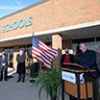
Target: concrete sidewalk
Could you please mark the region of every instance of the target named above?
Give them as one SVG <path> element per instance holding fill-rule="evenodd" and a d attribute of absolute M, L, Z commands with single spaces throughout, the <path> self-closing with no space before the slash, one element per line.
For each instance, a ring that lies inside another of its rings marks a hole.
<path fill-rule="evenodd" d="M 7 80 L 9 81 L 5 82 L 4 80 L 0 82 L 0 100 L 39 100 L 38 96 L 38 93 L 39 87 L 36 87 L 35 85 L 30 88 L 28 87 L 32 84 L 29 82 L 30 78 L 28 77 L 26 77 L 25 82 L 26 83 L 18 82 L 20 83 L 16 83 L 17 79 L 17 75 L 13 75 L 13 78 Z M 40 100 L 50 100 L 50 98 L 47 99 L 46 97 L 46 93 L 43 91 L 42 90 L 41 99 Z M 68 95 L 65 96 L 66 99 L 64 100 L 69 100 L 68 97 Z M 61 96 L 59 97 L 60 99 L 61 100 Z"/>

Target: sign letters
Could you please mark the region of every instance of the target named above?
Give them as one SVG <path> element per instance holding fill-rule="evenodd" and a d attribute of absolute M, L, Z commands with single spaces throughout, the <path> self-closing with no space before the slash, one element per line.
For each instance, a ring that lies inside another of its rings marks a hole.
<path fill-rule="evenodd" d="M 19 28 L 23 28 L 24 26 L 27 27 L 32 25 L 33 24 L 32 19 L 32 17 L 27 18 L 29 19 L 22 20 L 22 19 L 19 21 L 15 21 L 14 23 L 5 25 L 6 26 L 2 26 L 2 33 L 7 32 L 13 30 L 15 30 Z"/>

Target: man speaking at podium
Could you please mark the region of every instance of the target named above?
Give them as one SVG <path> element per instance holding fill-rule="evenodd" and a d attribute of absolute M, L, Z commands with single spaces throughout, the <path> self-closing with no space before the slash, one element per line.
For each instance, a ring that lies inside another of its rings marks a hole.
<path fill-rule="evenodd" d="M 79 47 L 80 47 L 81 52 L 78 54 L 78 56 L 77 56 L 77 63 L 84 66 L 85 67 L 90 69 L 93 69 L 96 70 L 95 72 L 93 73 L 93 76 L 97 78 L 100 76 L 100 73 L 98 68 L 96 64 L 96 55 L 95 52 L 91 50 L 88 50 L 86 44 L 82 42 L 82 43 L 80 43 Z M 86 74 L 87 77 L 91 77 L 91 75 L 90 74 Z M 99 99 L 96 99 L 99 100 Z M 97 91 L 98 92 L 98 91 Z M 97 97 L 98 98 L 98 97 Z"/>

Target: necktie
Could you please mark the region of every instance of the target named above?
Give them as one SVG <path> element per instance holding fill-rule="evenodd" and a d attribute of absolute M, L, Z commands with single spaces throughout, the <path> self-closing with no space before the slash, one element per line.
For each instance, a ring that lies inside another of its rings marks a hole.
<path fill-rule="evenodd" d="M 4 61 L 4 57 L 3 55 L 3 59 Z"/>

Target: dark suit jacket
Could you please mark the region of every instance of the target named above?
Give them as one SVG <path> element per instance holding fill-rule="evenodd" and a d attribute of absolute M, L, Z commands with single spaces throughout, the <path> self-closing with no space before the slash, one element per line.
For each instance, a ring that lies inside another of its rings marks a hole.
<path fill-rule="evenodd" d="M 96 63 L 99 70 L 100 72 L 100 53 L 97 53 L 96 58 Z"/>
<path fill-rule="evenodd" d="M 87 50 L 83 55 L 82 51 L 77 57 L 77 63 L 86 67 L 90 69 L 95 69 L 96 71 L 97 72 L 93 73 L 97 78 L 98 76 L 99 78 L 100 74 L 99 70 L 96 64 L 96 56 L 95 52 L 91 50 Z M 89 74 L 86 76 L 91 76 Z"/>
<path fill-rule="evenodd" d="M 17 65 L 17 73 L 21 74 L 25 74 L 26 73 L 25 66 L 25 62 L 26 56 L 24 54 L 21 56 L 18 54 L 16 59 L 18 64 Z"/>
<path fill-rule="evenodd" d="M 9 57 L 5 56 L 4 61 L 1 55 L 0 57 L 0 71 L 6 70 L 8 66 L 8 58 Z M 2 62 L 3 63 L 7 64 L 4 66 L 2 66 Z"/>
<path fill-rule="evenodd" d="M 67 66 L 63 65 L 65 58 L 65 54 L 63 54 L 61 58 L 61 67 L 65 67 Z M 69 56 L 71 63 L 74 63 L 74 59 L 73 55 L 69 54 Z"/>

